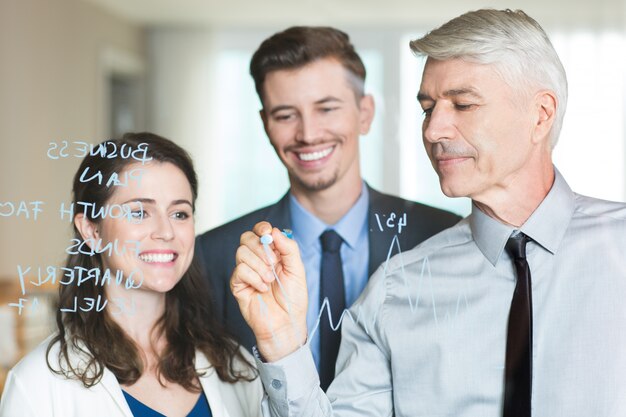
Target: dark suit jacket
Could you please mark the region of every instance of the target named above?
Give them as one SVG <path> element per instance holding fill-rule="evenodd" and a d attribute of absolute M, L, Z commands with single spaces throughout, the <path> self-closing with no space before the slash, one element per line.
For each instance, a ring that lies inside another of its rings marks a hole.
<path fill-rule="evenodd" d="M 289 195 L 287 194 L 275 204 L 257 210 L 198 236 L 196 240 L 195 255 L 204 275 L 208 281 L 215 314 L 225 323 L 227 328 L 240 343 L 250 350 L 255 343 L 254 335 L 242 317 L 237 302 L 230 291 L 229 280 L 235 265 L 235 256 L 242 233 L 252 229 L 257 222 L 265 220 L 280 229 L 291 228 Z M 457 223 L 461 218 L 449 212 L 381 193 L 369 188 L 369 276 L 386 260 L 394 236 L 398 231 L 398 218 L 406 212 L 406 225 L 398 236 L 401 250 L 407 250 L 437 233 Z M 388 227 L 386 223 L 393 212 L 397 218 L 389 223 L 395 227 Z M 393 254 L 397 253 L 397 246 L 394 245 Z"/>

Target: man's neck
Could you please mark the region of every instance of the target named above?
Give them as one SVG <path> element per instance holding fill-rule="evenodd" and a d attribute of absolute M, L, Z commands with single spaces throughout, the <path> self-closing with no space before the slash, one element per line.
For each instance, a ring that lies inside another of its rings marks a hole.
<path fill-rule="evenodd" d="M 338 222 L 354 205 L 357 201 L 362 191 L 362 180 L 360 176 L 355 179 L 348 182 L 335 184 L 327 189 L 313 192 L 308 190 L 304 190 L 292 184 L 291 192 L 296 199 L 304 208 L 326 224 L 332 225 Z"/>
<path fill-rule="evenodd" d="M 516 182 L 515 186 L 494 194 L 487 197 L 473 199 L 473 202 L 482 212 L 504 224 L 507 224 L 517 228 L 523 225 L 546 197 L 553 185 L 555 176 L 552 164 L 548 166 L 544 166 L 540 175 L 535 175 Z"/>

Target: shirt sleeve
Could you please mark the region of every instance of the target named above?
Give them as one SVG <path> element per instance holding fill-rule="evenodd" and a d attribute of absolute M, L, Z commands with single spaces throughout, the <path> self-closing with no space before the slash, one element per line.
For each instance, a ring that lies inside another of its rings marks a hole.
<path fill-rule="evenodd" d="M 264 401 L 264 411 L 267 417 L 293 417 L 297 416 L 316 417 L 328 416 L 345 417 L 393 416 L 392 383 L 389 356 L 386 349 L 382 332 L 384 328 L 382 309 L 385 296 L 384 289 L 384 280 L 380 269 L 373 277 L 362 295 L 344 317 L 342 324 L 342 340 L 337 361 L 337 374 L 326 395 L 319 387 L 319 378 L 308 343 L 283 359 L 273 363 L 264 363 L 257 358 L 257 364 L 266 394 Z"/>

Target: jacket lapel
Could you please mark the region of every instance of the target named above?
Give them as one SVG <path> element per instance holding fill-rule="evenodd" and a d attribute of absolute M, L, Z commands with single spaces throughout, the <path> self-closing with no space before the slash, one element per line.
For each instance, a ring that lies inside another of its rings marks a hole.
<path fill-rule="evenodd" d="M 389 213 L 390 207 L 387 208 L 382 194 L 368 186 L 369 196 L 368 222 L 369 234 L 368 236 L 369 248 L 368 276 L 371 276 L 381 264 L 387 260 L 391 242 L 393 241 L 394 234 L 394 230 L 383 226 L 382 231 L 375 217 L 377 213 L 382 222 Z"/>
<path fill-rule="evenodd" d="M 110 395 L 112 399 L 120 409 L 125 417 L 134 417 L 123 394 L 121 387 L 113 373 L 105 367 L 102 379 L 100 384 L 104 389 Z"/>
<path fill-rule="evenodd" d="M 114 374 L 105 366 L 101 382 L 90 389 L 102 389 L 106 391 L 125 417 L 134 417 L 125 399 L 120 386 Z M 86 364 L 89 359 L 81 354 L 78 350 L 72 348 L 68 349 L 69 355 L 69 359 L 73 365 L 73 366 L 81 368 Z M 79 342 L 81 350 L 88 351 L 87 347 L 81 342 Z"/>
<path fill-rule="evenodd" d="M 289 192 L 287 192 L 280 200 L 269 209 L 265 217 L 266 221 L 270 222 L 274 228 L 276 227 L 282 230 L 286 228 L 291 229 L 292 225 L 290 211 L 290 201 Z"/>
<path fill-rule="evenodd" d="M 206 358 L 201 352 L 197 351 L 195 363 L 197 371 L 205 372 L 205 375 L 199 378 L 203 390 L 207 398 L 211 412 L 213 417 L 230 417 L 225 403 L 221 394 L 220 381 L 218 376 L 214 369 Z"/>

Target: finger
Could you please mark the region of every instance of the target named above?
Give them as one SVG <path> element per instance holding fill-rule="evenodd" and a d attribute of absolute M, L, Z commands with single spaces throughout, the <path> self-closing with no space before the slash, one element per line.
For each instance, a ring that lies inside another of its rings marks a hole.
<path fill-rule="evenodd" d="M 253 232 L 259 237 L 265 234 L 269 234 L 272 233 L 272 226 L 269 222 L 265 221 L 262 221 L 258 223 L 253 227 Z"/>
<path fill-rule="evenodd" d="M 240 237 L 240 245 L 245 245 L 251 242 L 255 241 L 259 241 L 259 237 L 252 231 L 245 231 Z"/>
<path fill-rule="evenodd" d="M 271 223 L 264 221 L 258 223 L 254 226 L 253 231 L 261 240 L 264 235 L 272 235 L 272 228 Z M 270 265 L 276 264 L 279 259 L 280 259 L 277 255 L 273 250 L 273 246 L 270 242 L 270 244 L 262 244 L 263 251 L 265 256 L 264 257 Z"/>
<path fill-rule="evenodd" d="M 231 291 L 235 297 L 242 291 L 250 287 L 251 287 L 262 293 L 268 291 L 269 288 L 258 273 L 250 268 L 247 264 L 241 262 L 234 270 L 232 275 L 230 284 L 231 288 Z"/>
<path fill-rule="evenodd" d="M 274 228 L 272 231 L 272 236 L 274 241 L 273 244 L 280 257 L 283 268 L 289 271 L 303 276 L 304 272 L 304 268 L 296 241 L 287 237 L 278 229 Z"/>
<path fill-rule="evenodd" d="M 264 281 L 269 282 L 273 281 L 274 277 L 270 265 L 269 267 L 265 259 L 259 257 L 257 253 L 253 252 L 248 246 L 241 246 L 237 249 L 236 258 L 236 264 L 245 264 L 251 269 L 257 273 Z"/>
<path fill-rule="evenodd" d="M 240 244 L 246 247 L 260 259 L 265 263 L 269 265 L 276 262 L 277 257 L 272 250 L 268 251 L 269 253 L 269 257 L 260 241 L 260 237 L 253 232 L 248 231 L 242 234 L 240 240 Z M 237 264 L 239 261 L 236 256 Z"/>

